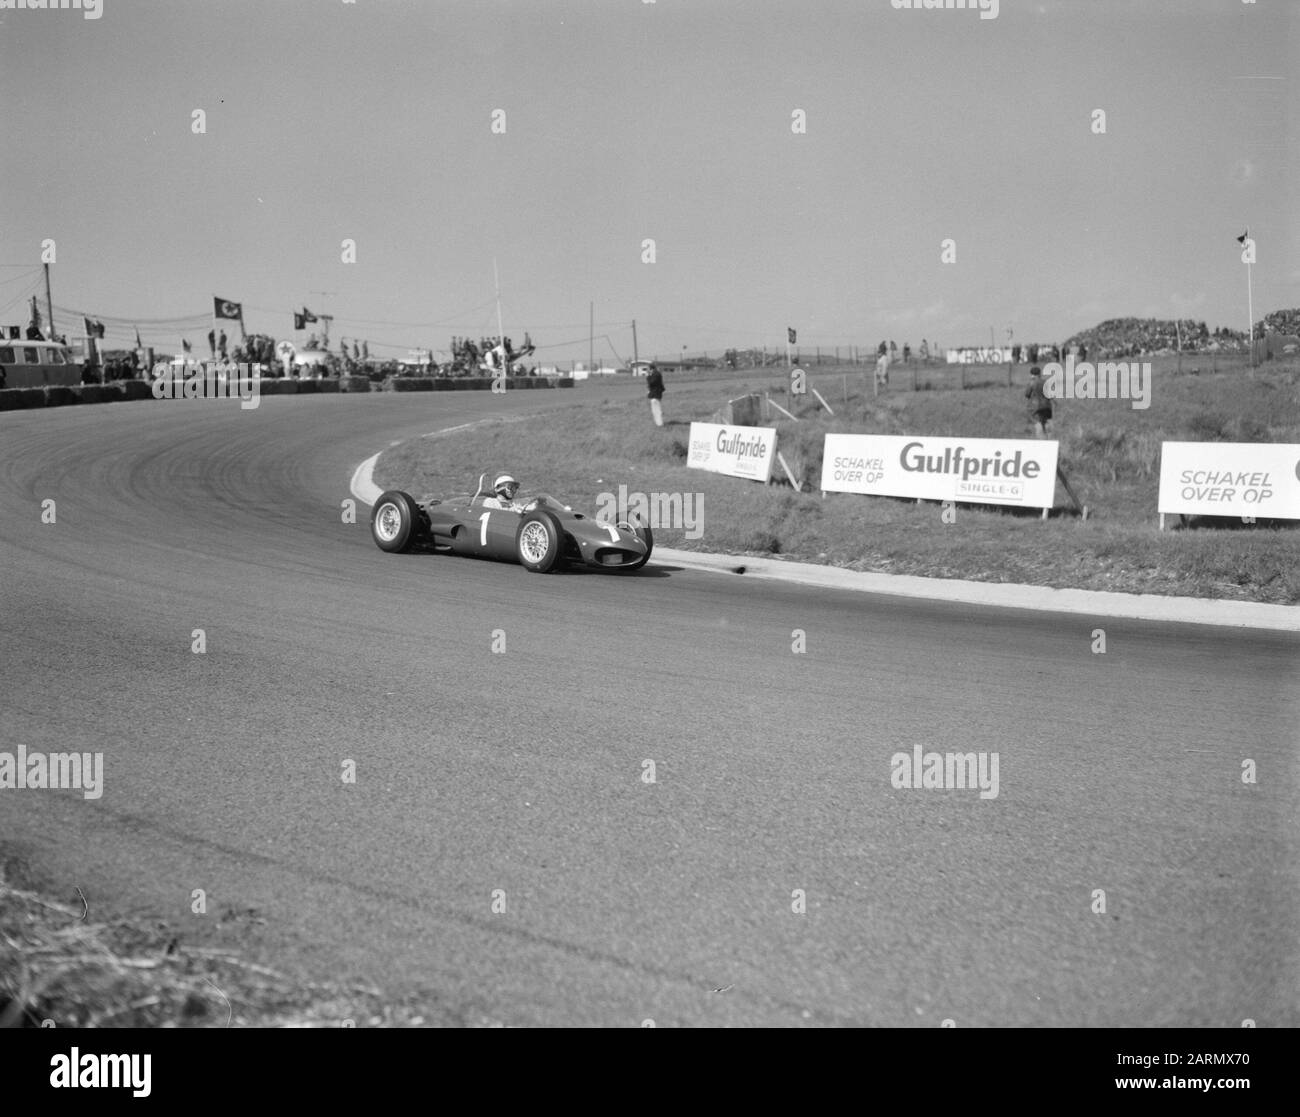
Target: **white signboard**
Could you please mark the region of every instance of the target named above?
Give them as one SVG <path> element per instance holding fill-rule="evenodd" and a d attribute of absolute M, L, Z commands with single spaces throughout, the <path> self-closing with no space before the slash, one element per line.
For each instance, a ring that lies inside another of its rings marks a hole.
<path fill-rule="evenodd" d="M 696 468 L 764 482 L 769 481 L 776 450 L 776 429 L 766 427 L 730 426 L 708 423 L 692 422 L 690 430 L 690 443 L 687 463 L 689 468 Z"/>
<path fill-rule="evenodd" d="M 1054 441 L 829 434 L 825 436 L 821 490 L 972 503 L 987 503 L 1049 508 L 1053 507 L 1059 443 Z"/>
<path fill-rule="evenodd" d="M 990 363 L 998 364 L 1012 362 L 1012 347 L 1006 347 L 995 347 L 950 349 L 946 351 L 947 363 L 971 364 Z"/>
<path fill-rule="evenodd" d="M 1300 445 L 1275 443 L 1162 442 L 1158 511 L 1163 514 L 1300 519 Z"/>

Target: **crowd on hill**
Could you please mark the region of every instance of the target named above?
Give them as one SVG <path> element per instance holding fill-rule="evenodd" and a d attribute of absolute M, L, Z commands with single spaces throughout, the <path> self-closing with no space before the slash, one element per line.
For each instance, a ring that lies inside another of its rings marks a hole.
<path fill-rule="evenodd" d="M 1084 346 L 1100 359 L 1120 359 L 1161 352 L 1204 352 L 1245 348 L 1244 332 L 1220 328 L 1211 331 L 1204 321 L 1186 320 L 1168 320 L 1131 317 L 1107 320 L 1076 334 L 1066 342 L 1067 346 Z"/>

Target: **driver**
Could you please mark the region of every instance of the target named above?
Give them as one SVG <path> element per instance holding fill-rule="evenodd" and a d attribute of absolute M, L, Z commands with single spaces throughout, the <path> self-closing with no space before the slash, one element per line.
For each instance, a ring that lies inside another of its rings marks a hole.
<path fill-rule="evenodd" d="M 523 511 L 524 502 L 517 502 L 513 499 L 521 486 L 518 481 L 508 474 L 502 474 L 495 479 L 493 490 L 495 495 L 484 499 L 484 507 L 496 508 L 518 512 Z"/>

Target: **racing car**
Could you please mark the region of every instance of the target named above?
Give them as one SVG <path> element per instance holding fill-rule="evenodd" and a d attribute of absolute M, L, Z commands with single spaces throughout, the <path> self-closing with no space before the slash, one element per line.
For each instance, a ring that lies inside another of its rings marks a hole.
<path fill-rule="evenodd" d="M 558 570 L 567 564 L 623 571 L 639 570 L 650 558 L 654 543 L 650 526 L 626 520 L 612 525 L 591 518 L 543 492 L 514 507 L 494 507 L 484 473 L 473 495 L 416 500 L 403 490 L 384 491 L 372 509 L 371 532 L 376 545 L 385 552 L 402 553 L 421 543 L 434 549 L 447 547 L 455 554 L 516 562 L 533 572 L 544 573 Z"/>

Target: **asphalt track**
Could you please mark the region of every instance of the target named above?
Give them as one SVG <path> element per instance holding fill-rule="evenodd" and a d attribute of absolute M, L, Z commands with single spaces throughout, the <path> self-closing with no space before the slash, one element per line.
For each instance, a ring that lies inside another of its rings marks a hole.
<path fill-rule="evenodd" d="M 651 564 L 640 575 L 531 575 L 516 566 L 430 555 L 386 556 L 339 513 L 355 464 L 395 440 L 491 415 L 566 405 L 559 393 L 268 397 L 252 412 L 221 401 L 116 404 L 0 414 L 0 747 L 105 752 L 105 792 L 0 790 L 0 851 L 65 896 L 80 886 L 100 919 L 122 911 L 238 936 L 243 949 L 303 979 L 362 980 L 425 1005 L 433 1022 L 575 1025 L 1046 1025 L 1300 1024 L 1300 759 L 1300 642 L 1294 634 L 1041 614 L 794 586 Z M 999 753 L 999 792 L 894 789 L 889 758 L 913 748 Z M 208 891 L 209 915 L 189 914 L 194 888 Z M 57 500 L 57 523 L 40 523 L 43 499 Z M 1242 784 L 1242 759 L 1256 761 L 1258 784 Z M 1090 652 L 1096 626 L 1106 628 L 1107 654 Z M 206 630 L 207 654 L 191 652 L 193 629 Z M 806 631 L 807 654 L 792 654 L 792 630 Z M 356 785 L 340 780 L 343 760 L 357 761 Z M 806 891 L 806 915 L 792 912 L 794 889 Z M 505 632 L 506 653 L 491 653 L 493 631 Z"/>

